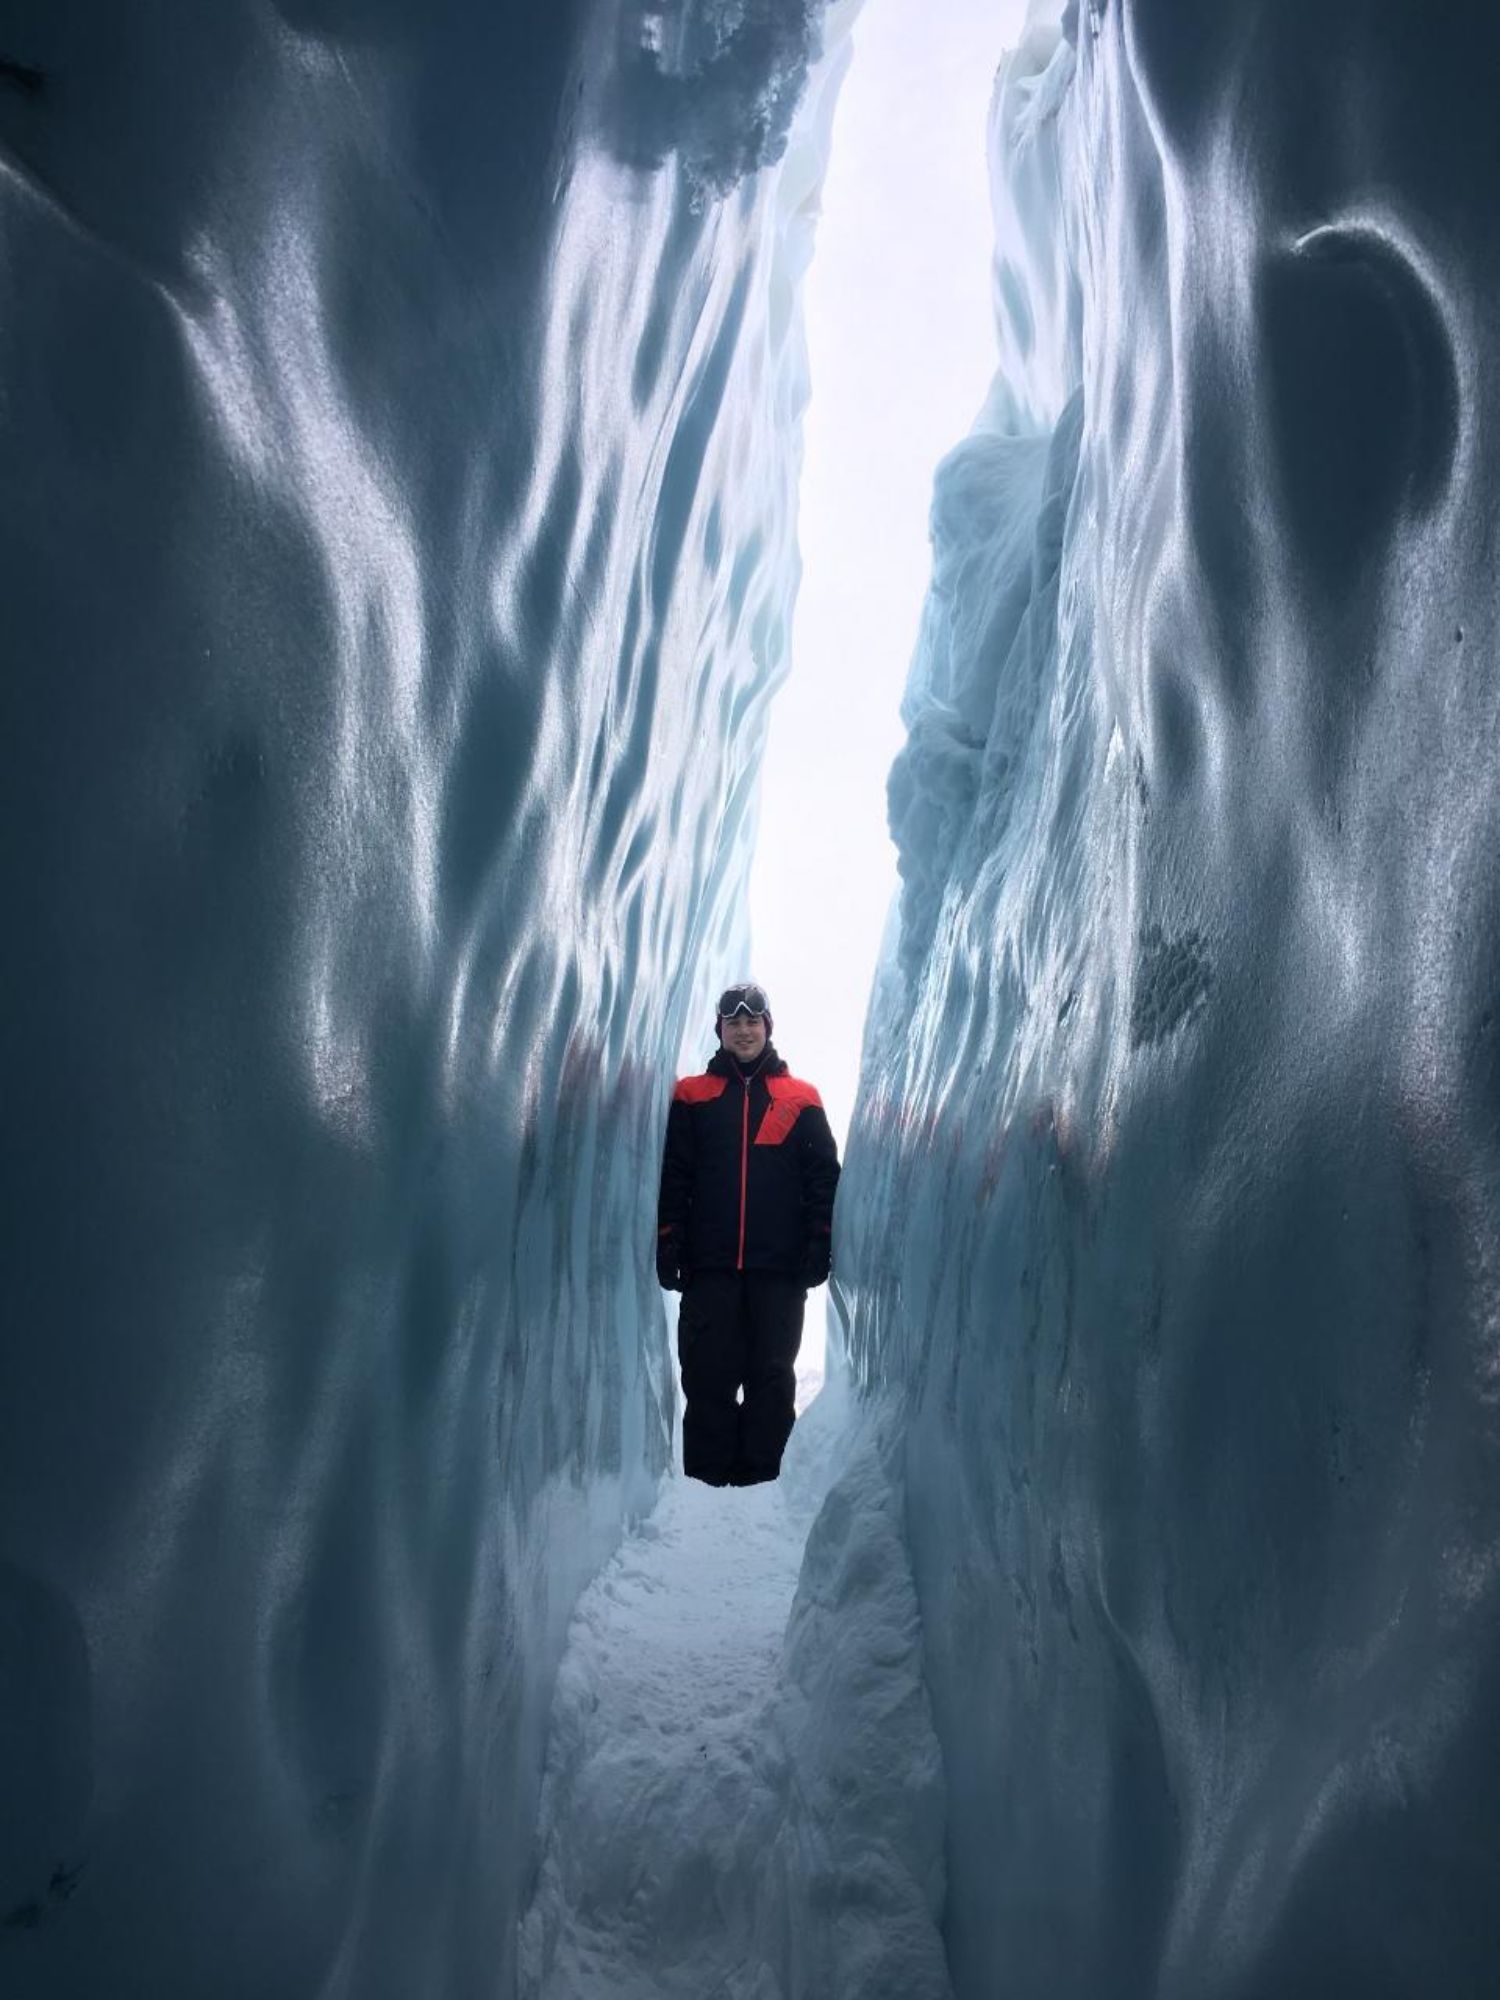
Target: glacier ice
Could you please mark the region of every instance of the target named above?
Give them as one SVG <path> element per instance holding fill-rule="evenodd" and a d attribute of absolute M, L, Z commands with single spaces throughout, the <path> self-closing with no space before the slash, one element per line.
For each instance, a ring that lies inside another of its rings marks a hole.
<path fill-rule="evenodd" d="M 5 590 L 6 1244 L 0 1432 L 0 1989 L 17 2000 L 196 1995 L 461 1996 L 510 1991 L 554 1672 L 577 1591 L 652 1497 L 670 1448 L 673 1389 L 649 1242 L 657 1141 L 679 1046 L 739 954 L 755 772 L 791 603 L 796 419 L 806 387 L 795 301 L 820 166 L 826 90 L 800 133 L 733 123 L 792 89 L 808 35 L 720 61 L 723 157 L 764 168 L 705 204 L 671 126 L 653 172 L 619 158 L 621 9 L 289 1 L 129 8 L 75 0 L 7 13 L 0 41 Z M 744 11 L 696 6 L 700 30 Z"/>
<path fill-rule="evenodd" d="M 585 1969 L 685 1993 L 705 1965 L 730 1993 L 1084 2000 L 1488 1996 L 1500 1982 L 1500 1640 L 1495 961 L 1495 18 L 1481 6 L 1040 4 L 997 82 L 991 149 L 999 371 L 981 423 L 938 470 L 932 577 L 889 796 L 903 875 L 871 1010 L 840 1211 L 834 1385 L 794 1438 L 787 1487 L 729 1521 L 667 1482 L 674 1390 L 645 1244 L 666 1087 L 713 984 L 740 966 L 757 765 L 794 587 L 795 426 L 806 386 L 796 308 L 851 0 L 581 0 L 577 7 L 73 0 L 11 11 L 0 34 L 5 813 L 7 1162 L 0 1449 L 0 1990 L 20 1998 L 470 1995 L 583 1987 L 578 1948 L 716 1887 L 688 1957 Z M 755 1672 L 729 1684 L 708 1787 L 670 1744 L 651 1876 L 622 1872 L 609 1815 L 643 1803 L 621 1712 L 670 1728 L 620 1645 L 728 1531 L 754 1556 Z"/>
<path fill-rule="evenodd" d="M 698 205 L 732 191 L 750 175 L 783 160 L 814 64 L 823 53 L 824 0 L 657 0 L 633 0 L 621 9 L 616 27 L 616 65 L 602 99 L 608 114 L 602 122 L 618 158 L 634 166 L 653 168 L 675 157 Z M 837 46 L 846 24 L 835 18 L 832 46 Z"/>
<path fill-rule="evenodd" d="M 906 1505 L 948 1801 L 946 1941 L 959 1994 L 1235 2000 L 1265 1995 L 1487 1994 L 1500 1983 L 1500 1433 L 1496 1427 L 1498 1169 L 1494 1096 L 1496 779 L 1494 337 L 1496 130 L 1488 97 L 1500 36 L 1487 9 L 1455 9 L 1452 39 L 1413 7 L 1197 10 L 1138 0 L 1034 15 L 996 87 L 991 146 L 1001 373 L 981 426 L 937 475 L 933 587 L 906 701 L 909 742 L 890 784 L 903 890 L 872 1005 L 836 1249 L 861 1383 L 904 1404 Z"/>

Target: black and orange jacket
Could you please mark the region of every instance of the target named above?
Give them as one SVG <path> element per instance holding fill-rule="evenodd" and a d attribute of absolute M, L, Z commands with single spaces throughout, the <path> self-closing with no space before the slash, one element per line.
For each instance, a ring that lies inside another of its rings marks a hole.
<path fill-rule="evenodd" d="M 668 1119 L 658 1213 L 659 1236 L 675 1238 L 687 1270 L 740 1269 L 800 1273 L 811 1245 L 829 1240 L 839 1167 L 835 1143 L 817 1090 L 793 1076 L 770 1044 L 747 1077 L 727 1050 L 716 1052 L 705 1073 L 677 1082 Z"/>

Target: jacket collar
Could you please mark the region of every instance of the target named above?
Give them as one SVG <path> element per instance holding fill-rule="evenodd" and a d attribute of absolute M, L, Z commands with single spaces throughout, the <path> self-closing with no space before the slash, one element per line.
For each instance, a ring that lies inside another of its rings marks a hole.
<path fill-rule="evenodd" d="M 772 1043 L 768 1042 L 754 1068 L 748 1073 L 751 1079 L 761 1076 L 780 1076 L 787 1073 L 787 1065 L 778 1055 Z M 737 1079 L 743 1074 L 736 1060 L 729 1051 L 721 1047 L 707 1063 L 707 1074 Z"/>

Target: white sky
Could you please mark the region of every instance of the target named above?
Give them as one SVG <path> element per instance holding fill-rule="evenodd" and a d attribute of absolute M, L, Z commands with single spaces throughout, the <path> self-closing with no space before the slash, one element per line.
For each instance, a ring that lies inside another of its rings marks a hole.
<path fill-rule="evenodd" d="M 994 67 L 1024 22 L 1024 0 L 869 0 L 854 29 L 854 56 L 836 110 L 821 221 L 805 290 L 812 392 L 806 423 L 799 529 L 804 569 L 793 632 L 793 671 L 773 710 L 751 891 L 754 975 L 769 989 L 779 1051 L 822 1093 L 842 1154 L 855 1092 L 862 1025 L 881 933 L 897 875 L 886 827 L 885 778 L 904 736 L 897 714 L 930 568 L 927 517 L 936 462 L 968 431 L 986 395 L 996 359 L 990 301 L 991 224 L 984 136 Z"/>

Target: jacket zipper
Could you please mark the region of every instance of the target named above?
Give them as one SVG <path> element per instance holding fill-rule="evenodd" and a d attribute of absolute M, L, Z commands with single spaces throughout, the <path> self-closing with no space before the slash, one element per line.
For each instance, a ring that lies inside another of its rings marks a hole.
<path fill-rule="evenodd" d="M 742 1116 L 741 1190 L 737 1270 L 743 1271 L 746 1222 L 748 1149 L 749 1079 L 741 1076 L 743 1095 Z"/>

